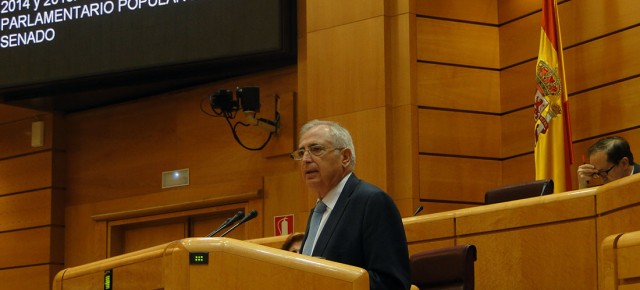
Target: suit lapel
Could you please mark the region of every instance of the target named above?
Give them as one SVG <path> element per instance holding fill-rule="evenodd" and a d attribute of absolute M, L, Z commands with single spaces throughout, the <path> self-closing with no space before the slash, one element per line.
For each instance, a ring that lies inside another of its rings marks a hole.
<path fill-rule="evenodd" d="M 317 241 L 312 255 L 317 256 L 324 257 L 325 249 L 333 233 L 335 228 L 342 217 L 345 210 L 349 202 L 350 198 L 360 181 L 353 172 L 348 179 L 334 207 L 331 212 L 329 217 L 323 228 Z"/>

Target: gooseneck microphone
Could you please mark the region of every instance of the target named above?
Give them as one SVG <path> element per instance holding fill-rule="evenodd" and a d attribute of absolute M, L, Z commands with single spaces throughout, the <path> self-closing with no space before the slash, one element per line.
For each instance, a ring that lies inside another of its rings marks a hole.
<path fill-rule="evenodd" d="M 241 219 L 245 216 L 243 211 L 238 211 L 235 215 L 229 218 L 215 230 L 208 234 L 206 237 L 211 237 L 213 236 L 223 229 L 228 227 L 233 223 L 240 219 Z"/>
<path fill-rule="evenodd" d="M 415 216 L 423 210 L 424 208 L 421 204 L 416 210 L 413 215 L 414 216 Z"/>
<path fill-rule="evenodd" d="M 221 235 L 220 236 L 220 237 L 224 237 L 227 234 L 232 231 L 239 226 L 244 223 L 256 217 L 257 216 L 257 212 L 256 210 L 252 210 L 248 215 L 243 218 L 236 224 L 228 230 Z"/>

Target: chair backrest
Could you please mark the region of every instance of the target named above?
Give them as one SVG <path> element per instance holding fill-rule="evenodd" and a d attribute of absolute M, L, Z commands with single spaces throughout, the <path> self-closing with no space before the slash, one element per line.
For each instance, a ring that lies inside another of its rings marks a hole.
<path fill-rule="evenodd" d="M 503 202 L 527 198 L 550 194 L 554 192 L 554 187 L 553 180 L 549 179 L 540 180 L 493 189 L 485 193 L 485 204 L 490 204 Z"/>
<path fill-rule="evenodd" d="M 410 257 L 411 271 L 411 284 L 416 285 L 420 290 L 431 289 L 449 289 L 474 290 L 474 264 L 477 258 L 476 248 L 474 245 L 466 244 L 456 246 L 427 251 L 415 254 Z"/>

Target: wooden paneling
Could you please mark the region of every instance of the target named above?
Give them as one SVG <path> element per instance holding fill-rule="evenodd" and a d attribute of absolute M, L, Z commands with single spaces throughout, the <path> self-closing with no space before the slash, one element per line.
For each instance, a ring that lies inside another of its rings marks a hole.
<path fill-rule="evenodd" d="M 385 71 L 385 37 L 385 17 L 376 17 L 371 19 L 308 34 L 307 62 L 308 66 L 308 113 L 310 119 L 321 118 L 385 106 L 387 89 Z"/>
<path fill-rule="evenodd" d="M 535 146 L 535 142 L 533 122 L 533 107 L 503 115 L 501 118 L 502 130 L 501 140 L 502 144 L 501 157 L 506 158 L 533 151 Z"/>
<path fill-rule="evenodd" d="M 63 265 L 40 265 L 38 266 L 26 267 L 0 270 L 0 281 L 2 281 L 0 288 L 5 289 L 35 290 L 50 289 L 52 288 L 52 282 L 54 277 L 57 272 L 63 269 Z"/>
<path fill-rule="evenodd" d="M 415 38 L 416 32 L 416 20 L 413 15 L 403 14 L 398 16 L 388 17 L 386 24 L 387 48 L 389 52 L 387 55 L 390 63 L 387 67 L 391 70 L 387 71 L 390 80 L 388 84 L 390 88 L 390 101 L 393 107 L 415 104 L 416 100 L 416 72 L 417 66 Z"/>
<path fill-rule="evenodd" d="M 640 114 L 638 114 L 640 106 L 640 77 L 586 92 L 570 98 L 571 121 L 573 140 L 579 140 L 627 128 L 635 127 L 640 125 Z"/>
<path fill-rule="evenodd" d="M 509 204 L 505 203 L 501 204 L 494 204 L 461 211 L 456 214 L 456 235 L 469 235 L 487 232 L 505 230 L 513 228 L 547 224 L 547 223 L 594 217 L 595 215 L 596 200 L 595 195 L 592 190 L 586 190 L 581 194 L 571 195 L 567 193 L 550 195 L 544 196 L 535 200 L 530 198 L 515 201 Z"/>
<path fill-rule="evenodd" d="M 0 104 L 0 127 L 4 124 L 19 120 L 35 118 L 42 116 L 47 114 L 47 113 L 31 109 L 3 104 Z"/>
<path fill-rule="evenodd" d="M 424 63 L 418 63 L 417 68 L 417 105 L 424 106 L 496 113 L 500 113 L 500 73 L 496 71 L 463 67 L 452 66 Z"/>
<path fill-rule="evenodd" d="M 501 142 L 501 116 L 458 112 L 422 109 L 418 111 L 419 123 L 419 152 L 430 153 L 500 158 Z"/>
<path fill-rule="evenodd" d="M 501 162 L 491 160 L 471 159 L 431 156 L 420 156 L 420 199 L 452 201 L 484 202 L 484 193 L 488 190 L 499 186 L 501 179 Z"/>
<path fill-rule="evenodd" d="M 275 235 L 274 216 L 294 214 L 294 232 L 304 232 L 306 228 L 306 222 L 308 218 L 311 207 L 309 207 L 310 202 L 315 202 L 315 195 L 308 194 L 300 172 L 296 171 L 290 173 L 266 176 L 264 181 L 265 185 L 264 201 L 265 209 L 264 215 L 269 218 L 265 218 L 263 227 L 265 236 L 271 236 Z"/>
<path fill-rule="evenodd" d="M 312 32 L 323 29 L 352 23 L 384 15 L 385 1 L 369 1 L 365 0 L 351 1 L 328 0 L 326 1 L 310 1 L 306 2 L 307 8 L 307 32 Z"/>
<path fill-rule="evenodd" d="M 417 199 L 419 196 L 419 168 L 417 155 L 418 151 L 417 129 L 417 107 L 410 105 L 398 107 L 392 108 L 392 128 L 390 132 L 392 141 L 391 146 L 392 146 L 390 162 L 392 178 L 390 182 L 389 194 L 397 201 L 400 199 Z M 401 212 L 413 209 L 415 205 L 411 205 L 407 208 L 399 206 Z"/>
<path fill-rule="evenodd" d="M 559 4 L 558 11 L 563 44 L 565 48 L 586 41 L 635 25 L 639 23 L 637 16 L 640 12 L 640 3 L 632 0 L 618 0 L 614 1 L 596 0 L 583 0 L 579 1 L 569 1 Z M 501 22 L 524 15 L 528 16 L 500 26 L 500 50 L 501 68 L 529 59 L 537 57 L 540 35 L 541 8 L 539 2 L 523 1 L 499 1 Z M 603 60 L 598 56 L 597 61 Z M 519 10 L 523 14 L 516 14 Z M 536 11 L 536 13 L 528 15 L 527 14 Z"/>
<path fill-rule="evenodd" d="M 24 191 L 51 187 L 52 183 L 52 151 L 46 151 L 24 156 L 19 158 L 15 158 L 0 160 L 0 176 L 3 176 L 0 180 L 0 195 L 4 194 L 20 192 Z"/>
<path fill-rule="evenodd" d="M 500 67 L 506 67 L 537 56 L 540 41 L 541 21 L 541 13 L 536 13 L 505 25 L 501 26 L 499 30 L 500 58 Z M 507 2 L 534 2 L 532 1 L 504 1 Z M 535 78 L 531 80 L 535 83 Z"/>
<path fill-rule="evenodd" d="M 504 23 L 520 17 L 534 12 L 541 9 L 541 1 L 531 1 L 509 0 L 498 0 L 498 4 L 497 6 L 499 23 Z"/>
<path fill-rule="evenodd" d="M 417 59 L 425 61 L 464 65 L 485 68 L 499 68 L 499 45 L 498 28 L 494 27 L 481 25 L 458 22 L 454 22 L 422 18 L 418 18 L 416 22 L 417 26 Z"/>
<path fill-rule="evenodd" d="M 187 235 L 187 226 L 186 219 L 179 219 L 163 222 L 160 224 L 147 225 L 145 226 L 141 225 L 137 226 L 125 227 L 122 234 L 123 239 L 122 244 L 123 253 L 128 253 L 171 241 L 182 239 Z"/>
<path fill-rule="evenodd" d="M 498 0 L 464 0 L 460 1 L 432 0 L 416 0 L 416 14 L 426 16 L 431 16 L 441 18 L 447 18 L 467 21 L 493 24 L 497 24 L 498 14 Z"/>
<path fill-rule="evenodd" d="M 63 229 L 58 227 L 42 227 L 32 229 L 6 232 L 0 233 L 0 268 L 16 267 L 43 264 L 56 263 L 63 264 L 64 253 L 61 249 L 63 248 L 64 237 Z"/>
<path fill-rule="evenodd" d="M 18 121 L 9 122 L 4 124 L 0 124 L 0 136 L 5 136 L 0 143 L 0 159 L 7 158 L 13 156 L 51 149 L 52 145 L 52 130 L 53 126 L 52 121 L 52 115 L 40 115 L 37 117 L 26 118 Z M 39 120 L 44 121 L 44 146 L 40 147 L 31 147 L 32 123 Z"/>
<path fill-rule="evenodd" d="M 565 47 L 571 45 L 601 36 L 635 25 L 639 23 L 638 15 L 640 15 L 640 2 L 633 0 L 581 0 L 579 1 L 567 1 L 559 5 L 560 23 L 562 32 L 563 42 Z M 601 60 L 607 59 L 605 58 L 598 58 Z"/>
<path fill-rule="evenodd" d="M 61 199 L 63 198 L 61 193 L 55 195 L 50 188 L 45 190 L 41 190 L 12 195 L 0 196 L 0 232 L 49 225 L 63 225 L 63 216 L 57 212 L 61 211 Z"/>
<path fill-rule="evenodd" d="M 556 289 L 570 285 L 570 289 L 597 289 L 597 272 L 596 257 L 595 219 L 590 220 L 581 220 L 538 227 L 521 228 L 516 230 L 501 231 L 475 236 L 463 237 L 457 240 L 458 244 L 474 244 L 478 249 L 475 267 L 476 289 L 521 289 L 525 290 L 550 289 Z"/>
<path fill-rule="evenodd" d="M 570 92 L 579 91 L 640 74 L 640 60 L 634 52 L 640 51 L 640 26 L 632 29 L 627 30 L 611 35 L 605 37 L 565 51 L 565 67 L 568 87 Z"/>
<path fill-rule="evenodd" d="M 533 103 L 535 91 L 535 69 L 536 61 L 534 60 L 510 68 L 501 70 L 500 73 L 500 88 L 501 112 L 506 112 L 528 106 L 533 107 Z M 533 108 L 531 111 L 533 116 Z"/>
<path fill-rule="evenodd" d="M 502 162 L 502 185 L 509 185 L 527 182 L 535 180 L 535 163 L 533 151 L 532 153 L 517 157 L 507 159 Z"/>

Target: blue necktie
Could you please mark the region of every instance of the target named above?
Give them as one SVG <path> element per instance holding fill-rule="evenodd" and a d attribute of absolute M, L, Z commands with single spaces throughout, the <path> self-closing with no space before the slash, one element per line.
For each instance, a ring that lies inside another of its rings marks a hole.
<path fill-rule="evenodd" d="M 313 248 L 315 238 L 324 212 L 326 211 L 327 207 L 321 200 L 316 205 L 311 219 L 310 226 L 307 239 L 306 239 L 302 254 L 306 255 L 311 256 L 311 252 Z"/>

